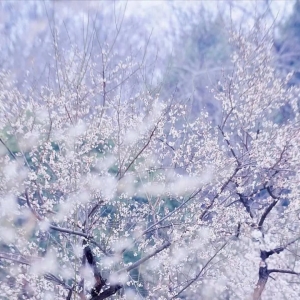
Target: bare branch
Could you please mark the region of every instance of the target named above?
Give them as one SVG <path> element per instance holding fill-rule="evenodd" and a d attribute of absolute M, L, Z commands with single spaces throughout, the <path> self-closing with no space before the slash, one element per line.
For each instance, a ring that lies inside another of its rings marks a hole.
<path fill-rule="evenodd" d="M 176 212 L 179 210 L 191 200 L 198 194 L 202 191 L 202 188 L 199 189 L 199 190 L 194 193 L 177 207 L 161 219 L 155 223 L 150 226 L 150 227 L 143 231 L 141 235 L 142 235 L 146 234 L 154 229 L 157 225 L 162 223 L 163 221 L 167 219 L 171 216 Z"/>
<path fill-rule="evenodd" d="M 52 225 L 50 225 L 49 228 L 53 230 L 65 233 L 81 236 L 87 238 L 91 238 L 91 236 L 89 236 L 89 235 L 82 232 L 70 230 L 70 229 L 60 227 Z"/>
<path fill-rule="evenodd" d="M 117 285 L 113 285 L 109 288 L 104 291 L 99 295 L 92 298 L 89 300 L 102 300 L 107 298 L 113 295 L 119 290 L 123 287 L 122 286 L 118 284 Z"/>
<path fill-rule="evenodd" d="M 33 258 L 26 258 L 19 255 L 13 255 L 6 253 L 0 252 L 0 259 L 2 259 L 16 262 L 22 264 L 28 265 L 28 266 L 32 264 Z M 61 280 L 56 276 L 48 272 L 44 274 L 44 278 L 47 280 L 54 282 L 61 285 L 67 289 L 70 290 L 75 290 L 75 287 L 71 287 L 63 281 Z"/>
<path fill-rule="evenodd" d="M 243 205 L 246 209 L 246 210 L 249 214 L 252 219 L 254 218 L 254 216 L 252 212 L 248 201 L 249 201 L 248 198 L 250 198 L 239 193 L 236 194 L 238 195 L 240 199 L 239 200 Z"/>
<path fill-rule="evenodd" d="M 214 197 L 211 202 L 202 213 L 200 217 L 201 221 L 205 216 L 206 214 L 209 210 L 214 204 L 215 201 L 221 194 L 227 186 L 229 183 L 237 173 L 240 169 L 240 166 L 238 165 L 231 176 L 228 179 L 222 186 L 220 190 Z"/>
<path fill-rule="evenodd" d="M 228 240 L 222 247 L 218 249 L 215 253 L 206 263 L 201 269 L 199 273 L 183 287 L 176 295 L 171 298 L 171 299 L 175 299 L 177 297 L 190 286 L 200 277 L 203 272 L 208 266 L 212 261 L 220 252 L 226 246 L 228 242 Z"/>
<path fill-rule="evenodd" d="M 225 134 L 223 130 L 219 125 L 218 127 L 220 131 L 221 131 L 222 135 L 224 138 L 233 156 L 236 160 L 239 166 L 240 166 L 240 163 L 238 158 L 230 143 L 229 138 L 226 138 Z M 232 107 L 232 109 L 231 112 L 233 109 Z"/>
<path fill-rule="evenodd" d="M 9 153 L 13 158 L 14 159 L 16 160 L 16 156 L 14 154 L 9 148 L 6 144 L 2 139 L 3 138 L 0 138 L 0 142 L 2 143 Z"/>
<path fill-rule="evenodd" d="M 167 242 L 149 254 L 139 260 L 133 264 L 118 271 L 117 274 L 128 272 L 136 268 L 143 263 L 159 253 L 170 246 L 172 244 L 169 242 Z M 111 286 L 98 295 L 91 298 L 91 300 L 102 300 L 107 298 L 115 294 L 118 290 L 122 288 L 122 285 L 118 284 L 116 284 Z"/>
<path fill-rule="evenodd" d="M 258 224 L 258 228 L 261 229 L 265 220 L 270 212 L 275 207 L 278 202 L 280 198 L 280 197 L 274 195 L 270 188 L 271 187 L 266 187 L 267 190 L 270 195 L 274 200 L 271 204 L 267 207 L 262 215 Z"/>
<path fill-rule="evenodd" d="M 144 257 L 137 261 L 131 265 L 118 271 L 118 273 L 128 272 L 136 268 L 140 265 L 154 256 L 170 246 L 172 244 L 168 241 L 158 248 Z"/>
<path fill-rule="evenodd" d="M 261 229 L 266 218 L 271 211 L 276 205 L 278 202 L 278 200 L 273 201 L 268 207 L 267 207 L 262 215 L 258 224 L 258 228 Z"/>
<path fill-rule="evenodd" d="M 117 175 L 120 175 L 120 180 L 124 175 L 126 173 L 136 160 L 143 152 L 148 146 L 150 143 L 155 132 L 157 128 L 157 124 L 152 131 L 147 141 L 147 142 L 142 148 L 136 155 L 129 164 L 124 171 L 122 175 L 120 170 Z"/>
<path fill-rule="evenodd" d="M 281 198 L 279 197 L 274 195 L 270 188 L 271 187 L 268 187 L 266 188 L 271 197 L 275 200 L 279 200 Z"/>
<path fill-rule="evenodd" d="M 0 252 L 0 259 L 3 259 L 13 261 L 21 264 L 30 265 L 30 261 L 22 256 L 20 255 L 13 255 L 6 253 Z"/>
<path fill-rule="evenodd" d="M 278 254 L 283 251 L 289 246 L 293 244 L 299 240 L 300 240 L 300 236 L 296 238 L 287 243 L 283 246 L 276 248 L 273 249 L 269 251 L 261 250 L 261 252 L 260 256 L 262 260 L 263 261 L 264 261 L 270 257 L 268 256 L 270 256 L 276 253 L 277 254 Z"/>
<path fill-rule="evenodd" d="M 300 273 L 290 270 L 285 270 L 275 269 L 271 269 L 267 271 L 270 273 L 268 274 L 273 273 L 282 273 L 296 275 L 300 275 Z"/>
<path fill-rule="evenodd" d="M 50 229 L 61 232 L 72 234 L 80 236 L 87 238 L 91 238 L 92 237 L 82 232 L 70 230 L 70 229 L 60 227 L 50 224 L 49 227 Z M 25 192 L 26 200 L 27 204 L 33 214 L 36 218 L 37 220 L 42 221 L 43 221 L 42 215 L 41 217 L 40 214 L 34 210 L 30 202 L 28 193 L 27 188 Z"/>

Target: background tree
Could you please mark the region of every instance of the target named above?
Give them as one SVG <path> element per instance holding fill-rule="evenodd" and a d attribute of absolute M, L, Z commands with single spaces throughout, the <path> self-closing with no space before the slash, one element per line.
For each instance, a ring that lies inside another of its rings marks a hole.
<path fill-rule="evenodd" d="M 299 41 L 300 11 L 300 1 L 295 1 L 293 8 L 292 15 L 283 22 L 279 28 L 279 32 L 277 36 L 276 45 L 277 50 L 279 55 L 279 67 L 286 72 L 294 72 L 291 82 L 291 84 L 299 84 Z"/>

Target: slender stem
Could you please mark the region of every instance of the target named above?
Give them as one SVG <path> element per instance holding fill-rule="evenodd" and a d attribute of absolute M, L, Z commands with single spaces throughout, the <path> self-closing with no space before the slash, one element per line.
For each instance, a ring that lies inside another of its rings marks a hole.
<path fill-rule="evenodd" d="M 80 236 L 87 238 L 90 238 L 90 236 L 82 232 L 70 230 L 66 228 L 58 227 L 59 226 L 50 225 L 49 228 L 56 231 L 67 233 L 75 235 Z"/>
<path fill-rule="evenodd" d="M 176 298 L 184 291 L 196 281 L 198 281 L 197 280 L 208 266 L 212 261 L 220 252 L 227 244 L 229 242 L 225 242 L 223 246 L 217 250 L 215 254 L 211 257 L 201 269 L 196 276 L 185 285 L 176 295 L 171 298 L 171 299 L 175 299 Z"/>
<path fill-rule="evenodd" d="M 172 244 L 168 241 L 158 248 L 152 252 L 142 258 L 131 265 L 118 271 L 118 273 L 128 272 L 136 268 L 140 265 L 154 256 L 170 246 Z"/>

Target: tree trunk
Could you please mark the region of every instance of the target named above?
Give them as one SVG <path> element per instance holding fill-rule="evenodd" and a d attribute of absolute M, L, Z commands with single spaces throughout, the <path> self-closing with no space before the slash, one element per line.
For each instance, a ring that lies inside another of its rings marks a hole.
<path fill-rule="evenodd" d="M 253 295 L 253 300 L 260 300 L 261 298 L 262 293 L 265 288 L 269 275 L 267 265 L 263 260 L 260 264 L 259 273 L 259 279 L 256 285 Z"/>

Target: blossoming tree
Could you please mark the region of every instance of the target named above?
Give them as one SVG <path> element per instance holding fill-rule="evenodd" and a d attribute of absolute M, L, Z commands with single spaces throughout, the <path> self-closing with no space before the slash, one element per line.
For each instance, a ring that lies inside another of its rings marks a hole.
<path fill-rule="evenodd" d="M 1 70 L 0 109 L 0 165 L 1 232 L 0 237 L 1 289 L 4 299 L 117 299 L 245 299 L 245 294 L 249 299 L 294 298 L 300 293 L 298 249 L 299 191 L 299 129 L 298 88 L 288 86 L 290 76 L 281 79 L 273 67 L 272 40 L 256 26 L 249 34 L 232 34 L 232 69 L 212 91 L 219 102 L 222 116 L 217 126 L 211 123 L 208 115 L 204 110 L 196 120 L 190 121 L 187 104 L 177 102 L 175 93 L 168 99 L 160 99 L 158 86 L 150 85 L 147 79 L 147 66 L 132 55 L 121 61 L 115 61 L 112 45 L 104 45 L 98 40 L 98 50 L 72 48 L 64 52 L 59 49 L 53 28 L 55 62 L 49 72 L 49 83 L 33 88 L 28 86 L 25 95 L 14 85 L 12 73 Z M 280 109 L 286 105 L 290 106 L 294 114 L 288 120 L 280 119 Z"/>

